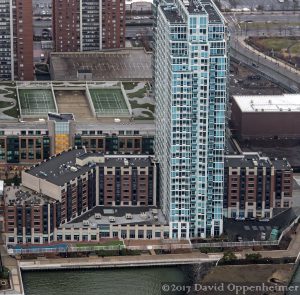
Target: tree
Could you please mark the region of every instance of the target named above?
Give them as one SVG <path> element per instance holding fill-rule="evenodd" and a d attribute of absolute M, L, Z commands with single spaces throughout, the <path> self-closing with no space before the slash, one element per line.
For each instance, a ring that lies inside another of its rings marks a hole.
<path fill-rule="evenodd" d="M 251 254 L 246 254 L 245 256 L 246 260 L 253 262 L 255 262 L 262 258 L 262 255 L 259 253 L 249 253 Z"/>
<path fill-rule="evenodd" d="M 257 8 L 258 11 L 263 11 L 264 9 L 264 5 L 258 5 Z"/>
<path fill-rule="evenodd" d="M 216 0 L 214 1 L 217 7 L 221 10 L 222 9 L 222 5 L 220 0 Z"/>
<path fill-rule="evenodd" d="M 236 256 L 232 251 L 227 251 L 225 252 L 224 252 L 222 260 L 225 262 L 229 262 L 238 258 Z"/>
<path fill-rule="evenodd" d="M 231 6 L 231 7 L 236 8 L 237 4 L 237 1 L 235 0 L 229 0 L 229 2 Z"/>

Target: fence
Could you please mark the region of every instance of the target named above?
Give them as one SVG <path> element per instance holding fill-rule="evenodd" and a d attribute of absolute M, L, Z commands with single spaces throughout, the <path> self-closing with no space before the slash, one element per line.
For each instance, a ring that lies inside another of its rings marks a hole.
<path fill-rule="evenodd" d="M 11 255 L 32 254 L 53 253 L 66 253 L 83 252 L 104 251 L 118 251 L 126 248 L 125 245 L 113 245 L 111 246 L 82 246 L 77 247 L 77 246 L 55 247 L 46 247 L 18 248 L 14 248 L 16 249 L 11 248 L 7 249 L 8 254 Z"/>
<path fill-rule="evenodd" d="M 279 244 L 279 240 L 274 240 L 276 241 L 251 241 L 231 242 L 223 242 L 203 243 L 198 243 L 192 244 L 192 247 L 195 248 L 221 248 L 240 247 L 244 247 L 263 246 L 275 246 Z"/>

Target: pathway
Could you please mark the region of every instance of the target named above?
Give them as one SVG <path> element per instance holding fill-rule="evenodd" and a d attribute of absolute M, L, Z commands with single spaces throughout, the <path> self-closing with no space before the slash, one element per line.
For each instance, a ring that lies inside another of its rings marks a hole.
<path fill-rule="evenodd" d="M 1 294 L 13 295 L 17 295 L 24 294 L 23 291 L 23 286 L 20 269 L 17 260 L 11 257 L 7 254 L 6 250 L 3 245 L 0 245 L 0 249 L 2 260 L 3 265 L 9 269 L 11 274 L 11 281 L 12 287 L 11 285 L 12 290 L 2 291 Z"/>

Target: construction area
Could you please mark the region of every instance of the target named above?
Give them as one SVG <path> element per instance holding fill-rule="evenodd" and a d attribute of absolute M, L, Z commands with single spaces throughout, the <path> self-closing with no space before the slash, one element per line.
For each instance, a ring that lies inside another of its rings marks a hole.
<path fill-rule="evenodd" d="M 232 57 L 231 61 L 230 72 L 230 96 L 239 95 L 275 95 L 280 94 L 288 92 L 281 87 L 251 69 L 242 63 L 235 61 Z"/>

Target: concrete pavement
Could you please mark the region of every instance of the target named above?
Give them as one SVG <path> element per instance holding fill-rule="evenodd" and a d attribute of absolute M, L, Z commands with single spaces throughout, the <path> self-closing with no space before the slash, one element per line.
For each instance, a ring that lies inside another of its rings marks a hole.
<path fill-rule="evenodd" d="M 2 291 L 1 294 L 10 295 L 20 295 L 24 294 L 22 279 L 20 270 L 17 259 L 11 257 L 7 254 L 6 250 L 3 245 L 0 245 L 0 249 L 2 261 L 3 265 L 9 269 L 10 270 L 11 278 L 10 283 L 11 281 L 11 290 Z"/>
<path fill-rule="evenodd" d="M 266 257 L 275 258 L 292 257 L 296 257 L 299 255 L 300 251 L 300 224 L 299 224 L 296 231 L 296 234 L 293 234 L 292 239 L 289 245 L 288 249 L 284 250 L 261 251 L 253 251 L 249 249 L 245 250 L 241 252 L 242 257 L 245 257 L 245 254 L 256 253 L 260 253 L 263 257 L 268 258 Z"/>
<path fill-rule="evenodd" d="M 262 54 L 259 55 L 255 52 L 249 49 L 239 42 L 237 41 L 232 44 L 231 49 L 231 56 L 240 61 L 251 67 L 256 71 L 266 76 L 271 80 L 292 92 L 298 92 L 300 88 L 300 76 L 290 71 L 284 67 L 282 67 L 278 64 L 266 58 L 268 57 Z"/>
<path fill-rule="evenodd" d="M 32 260 L 28 260 L 20 261 L 20 268 L 26 270 L 51 269 L 73 269 L 96 268 L 111 268 L 151 266 L 181 265 L 182 265 L 216 261 L 222 257 L 222 254 L 216 254 L 209 255 L 201 253 L 198 251 L 189 253 L 181 254 L 150 255 L 130 256 L 95 257 L 83 258 L 68 258 L 54 259 Z"/>

